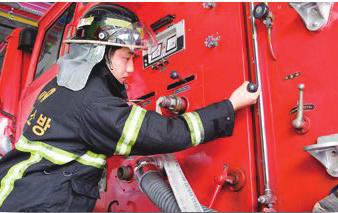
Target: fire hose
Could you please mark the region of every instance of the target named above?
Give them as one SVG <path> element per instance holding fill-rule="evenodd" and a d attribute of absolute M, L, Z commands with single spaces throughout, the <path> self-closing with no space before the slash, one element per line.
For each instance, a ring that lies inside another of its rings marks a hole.
<path fill-rule="evenodd" d="M 159 169 L 155 164 L 148 161 L 142 161 L 135 171 L 136 178 L 139 184 L 140 189 L 147 195 L 150 200 L 164 212 L 182 212 L 177 202 L 174 194 L 171 188 L 167 182 L 163 178 Z M 202 205 L 203 212 L 216 212 L 216 211 L 208 208 Z"/>

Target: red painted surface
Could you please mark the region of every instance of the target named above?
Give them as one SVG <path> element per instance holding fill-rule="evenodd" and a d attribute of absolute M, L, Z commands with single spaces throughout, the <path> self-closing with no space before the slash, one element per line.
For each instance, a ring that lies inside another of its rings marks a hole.
<path fill-rule="evenodd" d="M 338 33 L 337 29 L 338 25 L 337 18 L 338 4 L 334 5 L 331 12 L 329 24 L 323 29 L 317 32 L 308 31 L 300 17 L 287 3 L 271 3 L 269 5 L 275 17 L 272 35 L 274 49 L 277 56 L 277 61 L 272 60 L 268 46 L 265 28 L 261 23 L 257 24 L 260 48 L 261 68 L 265 87 L 263 92 L 267 98 L 267 106 L 265 114 L 268 118 L 268 140 L 271 145 L 270 152 L 274 159 L 274 184 L 277 195 L 277 207 L 279 211 L 311 211 L 314 203 L 327 195 L 332 188 L 338 184 L 338 180 L 328 175 L 324 167 L 308 153 L 303 150 L 305 146 L 316 143 L 316 139 L 320 136 L 337 133 L 338 119 L 337 121 L 338 110 L 336 106 L 338 97 L 337 88 L 337 81 L 338 75 L 336 67 L 338 44 L 336 40 Z M 296 106 L 299 94 L 297 84 L 305 83 L 304 96 L 304 103 L 311 103 L 315 105 L 315 109 L 311 111 L 305 111 L 304 115 L 309 119 L 311 123 L 309 131 L 305 135 L 297 134 L 291 125 L 291 121 L 295 118 L 295 114 L 290 115 L 290 110 Z M 284 80 L 285 76 L 300 71 L 300 76 L 291 80 Z"/>
<path fill-rule="evenodd" d="M 153 91 L 157 94 L 147 109 L 155 110 L 155 102 L 159 96 L 172 94 L 174 90 L 166 91 L 167 85 L 174 82 L 169 76 L 171 70 L 176 70 L 182 78 L 195 75 L 196 79 L 189 84 L 191 90 L 178 94 L 187 99 L 189 103 L 188 111 L 194 110 L 223 99 L 229 96 L 231 92 L 247 78 L 246 51 L 243 13 L 241 4 L 235 3 L 225 4 L 219 2 L 214 10 L 204 9 L 201 3 L 158 3 L 136 4 L 127 5 L 132 9 L 147 23 L 152 23 L 162 17 L 175 11 L 176 18 L 175 22 L 185 19 L 186 39 L 186 50 L 179 53 L 169 58 L 169 63 L 166 69 L 162 72 L 149 69 L 137 69 L 131 81 L 129 90 L 132 99 L 136 98 Z M 247 109 L 236 113 L 236 126 L 232 137 L 219 139 L 192 149 L 178 153 L 176 155 L 187 178 L 201 203 L 208 206 L 211 201 L 212 195 L 217 186 L 216 178 L 222 173 L 224 164 L 235 167 L 244 169 L 247 177 L 247 184 L 240 192 L 232 192 L 227 189 L 221 190 L 215 201 L 214 208 L 221 211 L 254 211 L 256 207 L 256 196 L 255 175 L 254 154 L 250 111 Z M 111 187 L 108 192 L 101 195 L 105 201 L 97 203 L 97 210 L 106 211 L 106 200 L 118 200 L 120 204 L 119 209 L 124 207 L 128 211 L 151 211 L 148 205 L 136 205 L 138 209 L 131 209 L 127 207 L 127 202 L 140 203 L 147 203 L 148 198 L 144 196 L 131 196 L 136 192 L 132 190 L 123 192 L 119 187 Z M 210 35 L 218 33 L 221 37 L 218 48 L 210 49 L 205 47 L 204 40 Z M 108 186 L 118 186 L 123 184 L 124 187 L 130 186 L 138 188 L 136 183 L 126 183 L 117 179 L 111 174 L 108 178 Z M 108 172 L 115 174 L 119 163 L 116 167 Z M 141 62 L 137 61 L 136 67 L 141 66 Z"/>
<path fill-rule="evenodd" d="M 286 3 L 269 3 L 275 18 L 272 34 L 277 61 L 272 60 L 267 44 L 265 25 L 257 22 L 263 96 L 264 103 L 272 188 L 277 197 L 277 211 L 310 211 L 316 201 L 327 195 L 330 189 L 337 184 L 337 180 L 329 176 L 322 165 L 302 149 L 305 146 L 315 143 L 318 136 L 336 133 L 338 109 L 334 108 L 337 98 L 336 73 L 335 59 L 337 58 L 338 46 L 335 41 L 338 33 L 334 15 L 338 10 L 335 4 L 329 25 L 320 32 L 309 32 L 293 9 Z M 182 78 L 195 74 L 195 80 L 186 84 L 190 89 L 178 95 L 188 100 L 188 112 L 197 109 L 230 96 L 231 92 L 245 80 L 255 80 L 255 73 L 253 55 L 252 31 L 249 16 L 249 3 L 217 3 L 214 9 L 204 9 L 201 3 L 134 3 L 120 3 L 135 11 L 144 22 L 149 25 L 167 14 L 176 14 L 175 23 L 185 19 L 185 33 L 186 49 L 168 58 L 169 63 L 164 71 L 144 69 L 140 57 L 135 60 L 136 71 L 129 83 L 128 91 L 131 100 L 155 91 L 155 97 L 149 99 L 150 104 L 144 107 L 154 111 L 156 99 L 163 95 L 170 95 L 177 89 L 167 90 L 167 86 L 175 81 L 169 77 L 171 71 L 176 70 Z M 263 193 L 263 181 L 260 148 L 260 139 L 257 106 L 252 111 L 248 108 L 237 112 L 233 137 L 222 138 L 176 154 L 184 173 L 201 203 L 206 206 L 210 204 L 225 164 L 233 168 L 243 169 L 247 180 L 242 190 L 234 192 L 225 187 L 221 188 L 215 198 L 213 208 L 220 211 L 260 211 L 256 198 Z M 35 80 L 34 76 L 45 32 L 71 3 L 55 3 L 40 21 L 36 42 L 31 56 L 24 57 L 14 47 L 11 54 L 7 52 L 0 83 L 0 98 L 13 113 L 17 120 L 16 137 L 18 137 L 39 91 L 48 81 L 56 75 L 57 67 L 53 67 Z M 135 160 L 139 157 L 135 156 L 126 159 L 122 157 L 112 157 L 107 160 L 107 191 L 102 193 L 96 205 L 96 211 L 159 211 L 139 189 L 135 180 L 125 181 L 118 180 L 116 172 L 120 165 L 135 165 Z M 291 120 L 295 118 L 289 112 L 297 104 L 299 83 L 305 83 L 305 103 L 315 103 L 315 110 L 304 112 L 311 122 L 309 132 L 303 135 L 298 134 L 291 128 Z M 77 3 L 73 21 L 66 26 L 63 39 L 71 36 L 82 14 L 96 3 Z M 215 48 L 206 48 L 204 42 L 208 35 L 220 35 L 219 45 Z M 301 72 L 301 76 L 289 81 L 283 80 L 285 76 L 297 71 Z M 62 44 L 60 56 L 68 51 L 68 47 Z M 20 67 L 13 61 L 22 61 L 24 66 Z M 13 103 L 10 96 L 16 97 L 19 102 Z M 12 33 L 13 38 L 19 34 Z"/>
<path fill-rule="evenodd" d="M 43 40 L 45 33 L 49 28 L 65 10 L 69 7 L 71 3 L 56 3 L 50 8 L 50 12 L 45 14 L 42 18 L 39 23 L 39 29 L 34 46 L 34 49 L 32 53 L 31 60 L 25 80 L 24 85 L 23 94 L 20 101 L 20 105 L 21 109 L 17 116 L 18 116 L 17 128 L 16 139 L 20 136 L 22 130 L 28 116 L 32 109 L 32 106 L 34 102 L 36 97 L 44 85 L 56 75 L 57 70 L 53 69 L 43 74 L 38 78 L 34 80 L 35 70 L 37 66 L 39 56 L 42 45 Z"/>
<path fill-rule="evenodd" d="M 4 138 L 9 138 L 11 142 L 15 142 L 16 121 L 16 117 L 19 106 L 19 102 L 21 93 L 21 88 L 22 70 L 27 69 L 28 63 L 24 63 L 30 60 L 30 55 L 16 49 L 18 43 L 20 30 L 16 29 L 6 38 L 6 42 L 4 46 L 6 49 L 1 70 L 0 81 L 0 120 L 2 124 L 4 119 L 8 119 L 8 125 L 5 127 L 0 127 L 6 130 L 0 135 L 1 141 Z"/>
<path fill-rule="evenodd" d="M 30 54 L 25 53 L 17 49 L 17 45 L 19 40 L 20 29 L 17 29 L 12 32 L 12 34 L 6 38 L 6 52 L 4 56 L 1 72 L 0 81 L 0 92 L 1 108 L 1 112 L 2 116 L 11 118 L 11 125 L 7 128 L 12 129 L 10 134 L 13 142 L 14 140 L 14 136 L 16 129 L 16 116 L 19 109 L 19 105 L 20 97 L 22 89 L 21 81 L 23 76 L 23 70 L 27 70 L 30 59 Z"/>

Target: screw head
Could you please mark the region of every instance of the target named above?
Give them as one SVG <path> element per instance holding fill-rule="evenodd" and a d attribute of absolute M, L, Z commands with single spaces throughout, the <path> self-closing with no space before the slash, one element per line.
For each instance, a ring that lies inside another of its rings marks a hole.
<path fill-rule="evenodd" d="M 105 33 L 104 32 L 100 32 L 98 35 L 98 36 L 100 40 L 104 40 L 105 38 Z"/>

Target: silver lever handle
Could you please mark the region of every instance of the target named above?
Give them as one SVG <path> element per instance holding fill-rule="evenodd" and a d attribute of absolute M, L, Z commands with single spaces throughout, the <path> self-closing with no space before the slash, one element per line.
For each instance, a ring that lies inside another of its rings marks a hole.
<path fill-rule="evenodd" d="M 299 97 L 297 113 L 297 117 L 292 122 L 292 126 L 296 129 L 303 129 L 305 125 L 304 117 L 303 112 L 303 91 L 305 86 L 304 84 L 300 84 L 298 85 L 299 93 Z"/>

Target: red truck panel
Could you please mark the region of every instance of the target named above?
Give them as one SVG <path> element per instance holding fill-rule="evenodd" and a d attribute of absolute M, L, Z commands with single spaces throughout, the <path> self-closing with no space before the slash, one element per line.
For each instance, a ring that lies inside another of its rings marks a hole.
<path fill-rule="evenodd" d="M 274 160 L 274 174 L 273 179 L 277 197 L 277 210 L 282 211 L 311 211 L 315 202 L 326 196 L 334 186 L 338 184 L 338 180 L 328 175 L 324 167 L 308 153 L 304 151 L 304 147 L 316 143 L 317 137 L 337 133 L 338 121 L 336 117 L 338 110 L 335 106 L 338 97 L 336 80 L 338 76 L 336 66 L 338 47 L 336 40 L 338 35 L 336 18 L 334 14 L 338 11 L 337 3 L 332 9 L 329 24 L 322 31 L 312 32 L 308 31 L 299 15 L 286 3 L 269 3 L 270 9 L 275 17 L 272 32 L 272 43 L 278 60 L 273 60 L 269 50 L 266 29 L 262 22 L 257 22 L 258 37 L 261 69 L 263 78 L 263 93 L 267 99 L 265 115 L 268 121 L 267 129 L 268 133 L 268 142 L 271 146 L 270 153 Z M 296 118 L 296 114 L 290 114 L 291 109 L 296 107 L 299 95 L 298 88 L 299 83 L 305 83 L 304 96 L 304 104 L 315 104 L 315 110 L 306 110 L 304 114 L 310 121 L 310 128 L 306 134 L 298 134 L 291 125 L 292 120 Z M 300 76 L 286 81 L 285 77 L 296 72 L 301 72 Z"/>
<path fill-rule="evenodd" d="M 143 70 L 140 56 L 135 64 L 136 70 L 130 82 L 129 92 L 131 100 L 151 92 L 155 92 L 155 98 L 151 98 L 151 103 L 145 107 L 154 111 L 156 99 L 160 96 L 173 94 L 177 88 L 167 91 L 167 86 L 175 81 L 169 77 L 171 71 L 176 70 L 182 79 L 195 74 L 195 80 L 188 84 L 191 89 L 179 94 L 190 102 L 188 112 L 229 97 L 232 91 L 247 78 L 247 60 L 243 10 L 241 3 L 218 3 L 214 9 L 204 9 L 202 3 L 132 3 L 125 5 L 135 11 L 146 23 L 150 24 L 169 14 L 176 14 L 174 24 L 184 19 L 186 34 L 186 50 L 169 57 L 169 63 L 164 71 L 154 70 L 150 68 Z M 243 189 L 238 192 L 232 192 L 224 187 L 216 198 L 214 208 L 221 211 L 253 211 L 257 208 L 256 197 L 256 190 L 255 159 L 250 110 L 246 109 L 236 113 L 236 124 L 233 136 L 229 138 L 224 138 L 176 154 L 183 170 L 196 195 L 202 204 L 208 206 L 217 184 L 215 180 L 222 172 L 225 163 L 231 167 L 244 169 L 247 181 Z M 129 182 L 119 180 L 116 176 L 116 172 L 121 163 L 128 164 L 133 158 L 122 161 L 113 156 L 108 165 L 107 192 L 101 194 L 101 199 L 97 203 L 96 211 L 108 211 L 109 203 L 116 200 L 110 210 L 117 211 L 153 211 L 158 210 L 149 204 L 148 198 L 140 192 L 135 181 Z M 219 46 L 214 48 L 207 48 L 204 43 L 205 39 L 210 35 L 216 35 L 220 35 Z M 118 200 L 119 206 L 115 205 Z"/>
<path fill-rule="evenodd" d="M 319 32 L 311 32 L 306 29 L 299 15 L 286 3 L 269 3 L 274 19 L 272 33 L 273 46 L 278 60 L 273 60 L 269 51 L 266 27 L 256 19 L 257 28 L 262 95 L 264 103 L 271 183 L 272 189 L 277 199 L 276 210 L 281 211 L 311 211 L 314 203 L 329 193 L 330 189 L 338 183 L 337 179 L 328 175 L 323 166 L 304 150 L 305 146 L 316 143 L 316 139 L 320 136 L 337 133 L 338 121 L 335 116 L 338 112 L 335 106 L 337 94 L 335 63 L 338 47 L 336 40 L 338 33 L 334 15 L 338 10 L 337 4 L 332 9 L 329 25 Z M 135 99 L 152 92 L 156 93 L 145 106 L 148 110 L 154 110 L 157 97 L 174 94 L 179 89 L 186 88 L 177 95 L 188 99 L 188 112 L 231 96 L 231 92 L 245 80 L 254 80 L 256 76 L 251 26 L 249 9 L 250 3 L 216 3 L 216 7 L 210 9 L 204 8 L 202 3 L 156 3 L 120 3 L 136 12 L 143 21 L 148 25 L 169 14 L 177 16 L 172 24 L 185 20 L 185 50 L 171 56 L 167 59 L 169 63 L 162 69 L 143 68 L 142 56 L 135 58 L 135 72 L 129 82 L 128 92 L 131 99 Z M 221 175 L 224 165 L 244 170 L 246 181 L 242 190 L 235 192 L 224 186 L 215 200 L 214 209 L 221 211 L 259 211 L 258 196 L 263 193 L 263 181 L 258 109 L 257 105 L 251 109 L 247 108 L 237 112 L 233 137 L 218 139 L 212 142 L 175 154 L 199 201 L 208 207 L 217 184 L 215 180 Z M 35 98 L 45 84 L 56 75 L 57 67 L 53 67 L 35 80 L 34 77 L 45 33 L 54 21 L 69 7 L 71 3 L 55 3 L 40 21 L 39 30 L 30 63 L 12 46 L 10 58 L 5 59 L 0 84 L 0 98 L 6 100 L 9 108 L 17 118 L 16 139 L 20 134 Z M 118 180 L 116 173 L 120 165 L 134 165 L 139 156 L 134 156 L 129 158 L 112 157 L 107 160 L 107 191 L 101 193 L 101 199 L 97 201 L 96 211 L 160 211 L 140 190 L 135 179 L 129 182 Z M 297 104 L 299 83 L 305 83 L 304 102 L 314 104 L 314 110 L 305 110 L 305 115 L 311 122 L 309 130 L 306 134 L 298 134 L 290 125 L 296 114 L 290 112 Z M 77 3 L 73 21 L 66 28 L 63 39 L 75 33 L 74 28 L 85 11 L 96 3 Z M 170 78 L 171 71 L 177 71 L 182 79 L 194 74 L 195 80 L 173 89 L 167 89 L 168 85 L 177 81 Z M 205 41 L 208 36 L 219 36 L 218 46 L 212 48 L 206 48 Z M 284 77 L 296 72 L 300 72 L 300 76 L 289 80 Z M 62 55 L 69 50 L 64 44 L 58 54 Z M 7 98 L 18 98 L 21 93 L 20 104 Z M 14 32 L 11 39 L 18 39 L 18 33 Z M 8 72 L 12 67 L 14 73 Z"/>

